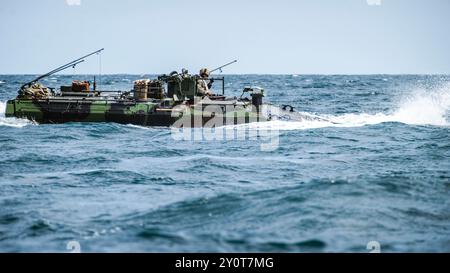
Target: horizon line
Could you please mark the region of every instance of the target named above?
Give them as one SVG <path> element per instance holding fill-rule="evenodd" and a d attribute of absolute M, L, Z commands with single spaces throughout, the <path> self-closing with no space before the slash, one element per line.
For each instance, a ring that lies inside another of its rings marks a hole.
<path fill-rule="evenodd" d="M 428 75 L 433 76 L 450 76 L 450 73 L 225 73 L 221 74 L 217 74 L 216 76 L 222 75 L 224 76 L 247 75 L 257 75 L 280 76 L 293 75 L 302 76 L 300 75 L 309 76 L 314 76 L 318 75 L 329 76 L 374 76 L 378 75 L 401 76 L 405 76 L 409 75 L 418 76 L 424 76 Z M 55 74 L 50 76 L 109 76 L 120 75 L 139 76 L 152 75 L 163 75 L 167 73 L 163 73 L 107 73 L 99 74 L 97 73 L 78 73 L 74 74 Z M 45 75 L 41 73 L 6 73 L 4 74 L 0 73 L 0 76 L 28 76 Z M 196 75 L 195 73 L 190 75 Z"/>

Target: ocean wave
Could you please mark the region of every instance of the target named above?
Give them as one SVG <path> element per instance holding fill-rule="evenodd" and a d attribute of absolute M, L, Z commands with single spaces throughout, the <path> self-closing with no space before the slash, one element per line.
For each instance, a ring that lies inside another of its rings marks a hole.
<path fill-rule="evenodd" d="M 4 117 L 4 115 L 6 111 L 6 102 L 2 101 L 0 101 L 0 117 Z"/>
<path fill-rule="evenodd" d="M 226 127 L 230 129 L 240 128 L 254 130 L 297 130 L 314 129 L 330 127 L 338 127 L 342 128 L 349 127 L 360 127 L 368 125 L 374 125 L 391 122 L 395 122 L 412 125 L 450 126 L 448 119 L 448 113 L 450 109 L 450 84 L 442 88 L 430 91 L 422 90 L 417 90 L 406 96 L 398 103 L 398 107 L 390 113 L 378 113 L 374 114 L 364 113 L 350 113 L 339 115 L 316 115 L 304 112 L 302 115 L 310 118 L 300 121 L 275 120 L 268 122 L 245 124 Z"/>
<path fill-rule="evenodd" d="M 0 101 L 0 126 L 12 127 L 16 128 L 20 128 L 25 127 L 25 126 L 34 124 L 33 122 L 25 119 L 13 118 L 7 118 L 5 117 L 6 107 L 6 102 L 2 101 Z"/>
<path fill-rule="evenodd" d="M 30 121 L 22 119 L 14 118 L 8 118 L 0 117 L 0 127 L 3 126 L 7 127 L 22 128 L 29 125 L 33 125 L 34 123 Z"/>
<path fill-rule="evenodd" d="M 325 116 L 324 118 L 328 119 L 333 122 L 337 123 L 336 126 L 341 127 L 349 127 L 371 125 L 388 122 L 396 122 L 413 125 L 450 126 L 449 122 L 447 119 L 447 114 L 450 109 L 450 86 L 439 90 L 428 92 L 424 90 L 419 90 L 414 92 L 401 100 L 396 110 L 389 114 L 382 113 L 372 114 L 368 114 L 364 113 L 360 114 L 346 114 L 339 116 Z"/>

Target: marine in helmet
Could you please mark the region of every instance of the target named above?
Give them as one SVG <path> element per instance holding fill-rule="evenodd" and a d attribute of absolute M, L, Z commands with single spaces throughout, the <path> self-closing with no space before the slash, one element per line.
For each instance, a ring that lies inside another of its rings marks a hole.
<path fill-rule="evenodd" d="M 208 69 L 206 68 L 202 68 L 199 73 L 200 79 L 197 80 L 197 90 L 199 95 L 204 96 L 209 96 L 213 95 L 212 91 L 210 90 L 214 81 L 215 80 L 209 80 L 209 77 L 210 73 Z M 207 84 L 208 79 L 209 81 Z"/>

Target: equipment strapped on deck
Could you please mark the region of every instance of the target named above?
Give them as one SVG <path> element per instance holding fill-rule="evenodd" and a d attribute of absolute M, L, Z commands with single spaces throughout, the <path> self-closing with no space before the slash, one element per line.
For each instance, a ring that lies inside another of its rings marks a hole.
<path fill-rule="evenodd" d="M 148 79 L 140 79 L 142 80 L 138 80 L 134 81 L 134 98 L 137 100 L 146 100 L 147 98 L 148 89 L 148 85 L 150 82 L 150 80 Z"/>
<path fill-rule="evenodd" d="M 86 81 L 73 81 L 72 84 L 72 92 L 89 92 L 90 90 L 90 82 Z"/>
<path fill-rule="evenodd" d="M 51 93 L 48 88 L 39 83 L 34 83 L 33 85 L 24 87 L 19 91 L 18 98 L 23 99 L 44 99 L 48 98 L 51 94 Z"/>

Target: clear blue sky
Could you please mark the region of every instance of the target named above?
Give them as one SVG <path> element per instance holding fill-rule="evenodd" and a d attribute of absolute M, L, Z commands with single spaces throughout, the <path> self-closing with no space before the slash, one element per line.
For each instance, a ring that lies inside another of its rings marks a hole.
<path fill-rule="evenodd" d="M 102 57 L 104 73 L 166 73 L 184 67 L 196 72 L 202 66 L 213 67 L 237 58 L 239 63 L 227 69 L 225 73 L 322 74 L 425 73 L 441 73 L 450 74 L 450 0 L 381 0 L 381 5 L 368 5 L 367 0 L 272 0 L 221 0 L 200 1 L 192 0 L 130 0 L 126 1 L 106 0 L 81 0 L 81 5 L 68 5 L 67 1 L 74 2 L 78 0 L 2 0 L 0 4 L 0 74 L 29 73 L 41 73 L 72 59 L 102 47 L 106 49 Z M 98 61 L 94 58 L 78 67 L 76 73 L 97 73 Z"/>

